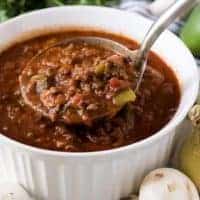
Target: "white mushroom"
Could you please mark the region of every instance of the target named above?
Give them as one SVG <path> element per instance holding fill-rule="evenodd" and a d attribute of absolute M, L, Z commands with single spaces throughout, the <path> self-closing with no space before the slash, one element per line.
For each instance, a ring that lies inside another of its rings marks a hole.
<path fill-rule="evenodd" d="M 11 183 L 8 182 L 4 183 L 0 183 L 0 200 L 33 200 L 23 188 L 19 185 L 15 183 Z"/>
<path fill-rule="evenodd" d="M 192 200 L 199 200 L 199 196 L 197 190 L 195 186 L 189 178 L 182 173 L 177 170 L 169 168 L 162 168 L 153 171 L 148 175 L 147 175 L 142 184 L 140 188 L 139 200 Z"/>

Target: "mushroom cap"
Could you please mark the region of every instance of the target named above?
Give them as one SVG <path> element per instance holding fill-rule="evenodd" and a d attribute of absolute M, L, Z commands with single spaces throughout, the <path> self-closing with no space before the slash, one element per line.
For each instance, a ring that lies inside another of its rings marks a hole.
<path fill-rule="evenodd" d="M 139 200 L 175 200 L 179 199 L 184 200 L 199 200 L 199 196 L 197 190 L 195 186 L 189 178 L 179 171 L 174 169 L 168 168 L 162 168 L 160 169 L 156 169 L 146 176 L 140 188 L 140 191 Z"/>

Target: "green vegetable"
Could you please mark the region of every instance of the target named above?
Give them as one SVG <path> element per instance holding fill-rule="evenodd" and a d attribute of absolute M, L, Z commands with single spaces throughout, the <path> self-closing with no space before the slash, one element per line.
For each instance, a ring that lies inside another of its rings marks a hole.
<path fill-rule="evenodd" d="M 105 63 L 99 63 L 99 64 L 95 66 L 95 72 L 97 75 L 101 75 L 107 72 L 108 70 L 108 65 Z"/>
<path fill-rule="evenodd" d="M 115 96 L 113 100 L 114 104 L 121 107 L 128 103 L 129 102 L 134 102 L 136 98 L 136 96 L 133 90 L 129 88 L 129 89 L 124 90 L 120 92 L 117 96 Z"/>
<path fill-rule="evenodd" d="M 45 7 L 45 1 L 39 0 L 41 1 L 31 0 L 0 0 L 0 4 L 1 16 L 0 15 L 1 20 L 4 20 L 8 18 L 13 17 L 19 14 L 23 13 L 27 11 L 41 8 Z"/>
<path fill-rule="evenodd" d="M 3 21 L 7 20 L 8 18 L 5 10 L 0 10 L 0 22 Z"/>
<path fill-rule="evenodd" d="M 60 6 L 64 5 L 64 2 L 61 0 L 46 0 L 46 5 L 49 6 Z"/>
<path fill-rule="evenodd" d="M 195 129 L 192 134 L 186 140 L 182 147 L 180 154 L 180 169 L 187 175 L 191 178 L 198 188 L 199 192 L 200 190 L 200 131 L 199 129 Z"/>
<path fill-rule="evenodd" d="M 25 12 L 37 9 L 45 8 L 51 6 L 58 6 L 74 4 L 91 5 L 109 5 L 113 3 L 115 3 L 119 0 L 38 0 L 0 0 L 0 22 L 12 17 L 13 17 Z"/>
<path fill-rule="evenodd" d="M 181 31 L 180 35 L 182 39 L 192 52 L 195 56 L 200 56 L 200 5 L 193 10 L 186 23 Z"/>
<path fill-rule="evenodd" d="M 191 134 L 187 137 L 182 146 L 180 151 L 179 162 L 179 166 L 181 170 L 191 178 L 198 188 L 200 192 L 200 106 L 199 104 L 195 104 L 197 105 L 193 106 L 189 113 L 189 119 L 190 119 L 193 126 L 193 130 Z"/>

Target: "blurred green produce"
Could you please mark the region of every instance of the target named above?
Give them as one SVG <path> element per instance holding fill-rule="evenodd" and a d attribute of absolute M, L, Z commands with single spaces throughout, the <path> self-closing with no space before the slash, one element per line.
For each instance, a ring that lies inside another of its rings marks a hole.
<path fill-rule="evenodd" d="M 0 0 L 0 22 L 3 21 L 4 21 L 10 18 L 18 15 L 25 12 L 38 9 L 45 8 L 51 6 L 58 6 L 75 4 L 86 5 L 110 5 L 115 3 L 119 0 L 38 0 Z"/>
<path fill-rule="evenodd" d="M 199 192 L 200 190 L 200 131 L 199 129 L 195 129 L 191 135 L 187 138 L 180 152 L 180 169 L 191 178 L 198 188 Z"/>
<path fill-rule="evenodd" d="M 195 56 L 200 56 L 200 5 L 194 9 L 186 22 L 182 30 L 181 31 L 180 35 L 182 39 Z"/>
<path fill-rule="evenodd" d="M 187 175 L 191 178 L 196 185 L 199 191 L 200 191 L 200 104 L 197 104 L 193 106 L 188 115 L 189 118 L 193 126 L 193 128 L 192 132 L 187 138 L 183 144 L 180 150 L 179 165 L 180 169 Z"/>

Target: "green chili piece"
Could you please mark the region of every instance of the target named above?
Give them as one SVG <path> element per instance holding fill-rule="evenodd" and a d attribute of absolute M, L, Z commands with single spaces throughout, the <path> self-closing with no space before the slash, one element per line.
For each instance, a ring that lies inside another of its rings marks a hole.
<path fill-rule="evenodd" d="M 133 90 L 129 88 L 127 89 L 122 91 L 114 97 L 113 101 L 115 105 L 120 106 L 120 107 L 123 106 L 129 102 L 134 102 L 136 98 L 136 96 Z"/>
<path fill-rule="evenodd" d="M 99 63 L 99 64 L 95 66 L 95 72 L 97 75 L 101 75 L 107 72 L 108 71 L 108 67 L 106 63 Z"/>

